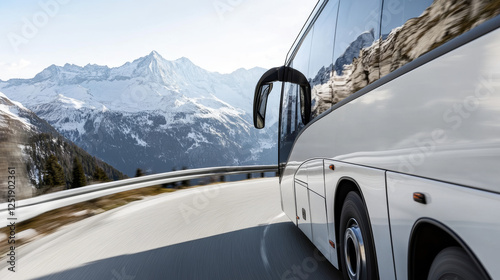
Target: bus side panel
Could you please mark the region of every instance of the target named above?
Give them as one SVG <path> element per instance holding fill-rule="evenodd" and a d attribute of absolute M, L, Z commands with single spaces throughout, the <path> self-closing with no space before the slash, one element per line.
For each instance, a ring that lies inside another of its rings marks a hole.
<path fill-rule="evenodd" d="M 296 201 L 295 192 L 294 176 L 300 164 L 297 162 L 289 162 L 285 168 L 284 168 L 280 183 L 281 192 L 282 210 L 295 225 L 297 225 Z"/>
<path fill-rule="evenodd" d="M 311 158 L 325 158 L 409 174 L 493 191 L 500 192 L 498 165 L 500 159 L 500 62 L 500 28 L 457 48 L 390 81 L 325 115 L 308 126 L 296 140 L 295 146 L 308 147 L 293 150 L 290 155 L 290 161 L 304 161 Z"/>
<path fill-rule="evenodd" d="M 428 62 L 421 56 L 422 65 L 416 60 L 405 66 L 408 71 L 400 76 L 392 75 L 392 80 L 346 104 L 324 115 L 306 127 L 296 139 L 289 158 L 289 164 L 299 163 L 316 158 L 331 159 L 336 161 L 403 173 L 496 192 L 500 192 L 498 165 L 500 161 L 500 70 L 500 30 L 497 29 Z M 448 205 L 439 210 L 454 216 L 458 223 L 463 218 L 455 214 L 455 205 Z M 368 194 L 364 194 L 370 216 L 373 205 Z M 395 248 L 398 262 L 408 260 L 399 252 L 400 248 Z M 332 192 L 326 195 L 327 207 L 332 207 Z M 476 253 L 482 263 L 484 253 Z M 331 223 L 333 216 L 330 210 L 327 214 Z M 289 178 L 290 184 L 293 193 L 293 178 Z M 481 238 L 481 233 L 476 231 L 476 238 Z M 296 168 L 290 168 L 292 177 Z M 407 277 L 398 272 L 402 280 Z M 354 172 L 352 178 L 359 180 Z M 491 224 L 499 224 L 496 219 Z M 380 241 L 375 236 L 375 244 Z M 398 269 L 404 264 L 399 262 Z M 377 255 L 381 246 L 377 246 Z M 496 279 L 500 277 L 495 271 Z"/>
<path fill-rule="evenodd" d="M 313 239 L 312 226 L 312 220 L 310 206 L 309 195 L 308 191 L 307 184 L 300 183 L 299 181 L 295 181 L 296 206 L 296 212 L 298 217 L 297 221 L 297 225 L 300 230 L 311 240 Z"/>
<path fill-rule="evenodd" d="M 498 264 L 500 248 L 498 240 L 500 236 L 500 195 L 455 185 L 391 172 L 387 172 L 388 199 L 397 275 L 397 279 L 407 279 L 408 271 L 408 252 L 410 233 L 417 220 L 421 218 L 430 218 L 442 224 L 452 230 L 471 250 L 478 258 L 484 267 L 493 279 L 500 279 L 500 268 Z M 413 192 L 425 193 L 427 204 L 418 203 L 413 200 Z"/>
<path fill-rule="evenodd" d="M 354 180 L 359 187 L 363 199 L 368 210 L 374 241 L 377 260 L 380 279 L 395 279 L 394 265 L 392 255 L 392 250 L 389 226 L 386 195 L 385 176 L 385 172 L 381 170 L 354 165 L 331 160 L 325 160 L 325 168 L 334 165 L 334 170 L 329 169 L 325 169 L 325 177 L 326 199 L 329 235 L 330 240 L 337 240 L 343 236 L 341 232 L 339 237 L 335 236 L 334 210 L 335 204 L 335 195 L 339 182 L 343 180 Z M 338 267 L 337 252 L 333 252 L 332 263 Z M 341 249 L 336 246 L 337 251 Z"/>

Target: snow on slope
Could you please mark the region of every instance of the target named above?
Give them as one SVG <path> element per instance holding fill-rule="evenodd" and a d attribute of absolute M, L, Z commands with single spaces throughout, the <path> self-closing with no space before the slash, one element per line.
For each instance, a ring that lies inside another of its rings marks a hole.
<path fill-rule="evenodd" d="M 18 121 L 24 128 L 30 130 L 32 126 L 29 121 L 25 118 L 19 116 L 20 111 L 30 111 L 20 103 L 15 101 L 10 100 L 6 95 L 0 92 L 0 126 L 6 126 L 8 125 L 6 117 L 10 118 L 12 120 Z"/>
<path fill-rule="evenodd" d="M 67 64 L 62 67 L 53 65 L 47 68 L 33 78 L 28 80 L 15 79 L 0 83 L 0 87 L 11 97 L 30 107 L 51 102 L 62 102 L 76 109 L 83 107 L 93 109 L 105 107 L 111 111 L 133 112 L 150 111 L 172 109 L 173 101 L 184 98 L 198 100 L 201 104 L 210 106 L 223 100 L 227 107 L 231 107 L 236 111 L 240 109 L 247 113 L 251 113 L 252 90 L 264 69 L 238 70 L 231 74 L 222 74 L 209 72 L 195 65 L 185 57 L 171 62 L 164 59 L 154 50 L 149 55 L 127 63 L 120 67 L 110 68 L 105 66 L 89 65 L 83 67 Z M 9 94 L 15 92 L 15 96 Z"/>
<path fill-rule="evenodd" d="M 222 74 L 207 71 L 195 65 L 185 57 L 171 62 L 164 59 L 154 50 L 148 55 L 115 68 L 95 65 L 78 66 L 67 64 L 61 67 L 53 65 L 44 70 L 31 79 L 15 79 L 0 83 L 0 89 L 8 96 L 24 104 L 48 122 L 62 134 L 89 152 L 130 175 L 139 167 L 154 172 L 166 171 L 183 166 L 192 167 L 260 163 L 263 154 L 271 154 L 276 151 L 277 131 L 256 131 L 252 124 L 252 106 L 255 84 L 265 70 L 258 68 L 248 70 L 240 69 L 230 74 Z M 268 128 L 277 122 L 278 104 L 269 104 Z M 262 146 L 263 142 L 272 144 Z"/>

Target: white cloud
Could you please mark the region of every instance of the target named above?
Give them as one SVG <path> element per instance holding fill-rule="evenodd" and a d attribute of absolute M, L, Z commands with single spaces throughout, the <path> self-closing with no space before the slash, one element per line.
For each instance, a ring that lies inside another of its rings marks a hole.
<path fill-rule="evenodd" d="M 19 76 L 23 75 L 23 74 L 28 66 L 31 65 L 31 62 L 25 59 L 19 59 L 19 60 L 12 62 L 6 62 L 0 61 L 0 78 L 7 77 L 12 77 Z"/>

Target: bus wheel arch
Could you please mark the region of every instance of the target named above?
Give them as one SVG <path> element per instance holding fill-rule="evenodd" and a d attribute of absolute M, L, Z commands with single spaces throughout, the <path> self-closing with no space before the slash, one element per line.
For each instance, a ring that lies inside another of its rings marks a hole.
<path fill-rule="evenodd" d="M 447 227 L 439 222 L 428 218 L 422 218 L 417 221 L 413 227 L 410 238 L 408 253 L 408 280 L 427 279 L 431 267 L 437 256 L 446 249 L 453 248 L 459 248 L 466 252 L 470 259 L 480 272 L 483 279 L 491 279 L 488 275 L 483 267 L 469 248 L 457 234 Z"/>
<path fill-rule="evenodd" d="M 339 244 L 339 229 L 338 225 L 340 224 L 341 211 L 346 197 L 349 192 L 353 191 L 358 193 L 363 200 L 363 198 L 360 189 L 357 183 L 351 178 L 347 178 L 345 177 L 340 179 L 335 190 L 334 211 L 335 233 L 337 237 L 336 243 Z M 340 256 L 339 257 L 340 260 Z"/>
<path fill-rule="evenodd" d="M 337 247 L 337 251 L 339 263 L 339 267 L 342 271 L 346 279 L 378 279 L 378 270 L 374 242 L 369 216 L 365 202 L 358 184 L 351 178 L 341 178 L 337 185 L 334 203 L 334 213 Z"/>

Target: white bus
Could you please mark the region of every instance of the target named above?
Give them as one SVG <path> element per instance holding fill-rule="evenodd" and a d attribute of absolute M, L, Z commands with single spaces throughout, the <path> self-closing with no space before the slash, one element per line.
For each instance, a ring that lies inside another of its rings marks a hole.
<path fill-rule="evenodd" d="M 500 0 L 331 0 L 319 1 L 287 56 L 284 66 L 271 69 L 263 75 L 256 87 L 254 101 L 254 124 L 257 129 L 264 127 L 268 94 L 281 93 L 279 133 L 279 160 L 282 209 L 287 215 L 335 267 L 341 270 L 346 279 L 500 279 L 500 28 Z"/>

